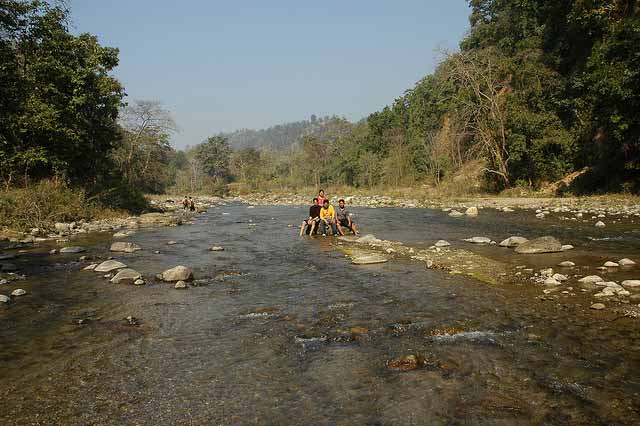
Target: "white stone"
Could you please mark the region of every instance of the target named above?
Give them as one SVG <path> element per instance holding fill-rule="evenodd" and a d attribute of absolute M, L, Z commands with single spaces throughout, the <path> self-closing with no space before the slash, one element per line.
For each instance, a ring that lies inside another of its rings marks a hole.
<path fill-rule="evenodd" d="M 11 300 L 10 297 L 6 296 L 7 295 L 0 294 L 0 303 L 10 303 Z"/>
<path fill-rule="evenodd" d="M 623 287 L 632 288 L 640 287 L 640 280 L 626 280 L 622 282 L 622 285 Z"/>
<path fill-rule="evenodd" d="M 448 241 L 442 240 L 440 240 L 435 243 L 435 247 L 447 247 L 451 245 Z"/>
<path fill-rule="evenodd" d="M 574 267 L 575 265 L 575 263 L 571 261 L 563 261 L 557 266 L 564 267 Z"/>
<path fill-rule="evenodd" d="M 27 292 L 23 289 L 16 289 L 10 294 L 13 296 L 22 296 L 27 294 Z"/>
<path fill-rule="evenodd" d="M 564 251 L 573 250 L 575 246 L 568 244 L 561 246 L 561 250 Z"/>
<path fill-rule="evenodd" d="M 221 251 L 224 251 L 224 248 L 220 246 L 213 246 L 208 249 L 211 251 L 217 252 Z"/>
<path fill-rule="evenodd" d="M 603 266 L 608 268 L 615 267 L 619 267 L 619 264 L 611 261 L 606 261 Z"/>
<path fill-rule="evenodd" d="M 580 279 L 579 282 L 584 283 L 596 283 L 604 281 L 600 276 L 592 275 L 588 276 L 586 276 Z"/>
<path fill-rule="evenodd" d="M 558 274 L 554 274 L 552 277 L 556 280 L 561 282 L 569 280 L 568 279 L 568 277 L 566 275 Z"/>
<path fill-rule="evenodd" d="M 122 269 L 127 267 L 128 266 L 123 263 L 115 260 L 107 260 L 96 266 L 94 270 L 97 272 L 109 272 L 113 271 L 117 269 Z"/>
<path fill-rule="evenodd" d="M 479 215 L 479 211 L 477 207 L 469 207 L 465 212 L 466 215 L 471 217 L 475 217 Z"/>
<path fill-rule="evenodd" d="M 604 222 L 600 221 L 597 221 L 599 222 L 596 222 L 595 227 L 601 228 L 606 226 Z"/>
<path fill-rule="evenodd" d="M 636 264 L 636 262 L 632 260 L 627 258 L 622 258 L 624 259 L 619 260 L 618 263 L 621 266 L 631 266 Z"/>
<path fill-rule="evenodd" d="M 174 281 L 185 281 L 193 279 L 193 273 L 191 269 L 187 267 L 179 265 L 173 268 L 167 270 L 162 273 L 162 277 L 163 281 L 173 282 Z"/>
<path fill-rule="evenodd" d="M 187 285 L 185 281 L 179 280 L 181 281 L 177 281 L 174 287 L 176 289 L 186 289 L 187 287 Z"/>
<path fill-rule="evenodd" d="M 141 278 L 140 273 L 132 269 L 126 268 L 120 270 L 110 281 L 115 284 L 128 281 L 133 282 Z"/>

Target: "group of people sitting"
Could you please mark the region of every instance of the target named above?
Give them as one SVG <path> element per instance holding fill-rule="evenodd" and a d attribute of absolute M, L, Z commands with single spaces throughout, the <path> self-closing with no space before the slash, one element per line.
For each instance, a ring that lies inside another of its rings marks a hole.
<path fill-rule="evenodd" d="M 309 210 L 309 217 L 303 221 L 300 230 L 300 237 L 304 234 L 313 235 L 319 233 L 326 237 L 329 228 L 333 236 L 345 235 L 345 228 L 357 235 L 358 233 L 356 224 L 352 221 L 351 214 L 347 211 L 344 198 L 339 200 L 337 211 L 330 203 L 328 197 L 325 196 L 325 192 L 321 189 L 317 197 L 313 198 L 313 204 Z"/>

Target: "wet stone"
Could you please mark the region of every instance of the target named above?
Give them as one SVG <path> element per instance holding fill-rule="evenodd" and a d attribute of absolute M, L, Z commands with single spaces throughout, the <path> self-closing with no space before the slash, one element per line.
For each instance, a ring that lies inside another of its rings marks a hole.
<path fill-rule="evenodd" d="M 7 304 L 11 302 L 11 301 L 10 297 L 6 296 L 7 295 L 0 294 L 0 303 L 5 304 Z"/>
<path fill-rule="evenodd" d="M 25 295 L 28 293 L 23 289 L 15 289 L 11 294 L 11 295 L 16 297 Z"/>
<path fill-rule="evenodd" d="M 404 372 L 419 369 L 425 365 L 425 359 L 418 355 L 410 354 L 412 355 L 408 355 L 392 359 L 387 362 L 387 365 L 389 369 L 400 371 Z"/>
<path fill-rule="evenodd" d="M 134 243 L 130 242 L 115 242 L 110 246 L 110 251 L 115 252 L 119 252 L 132 253 L 134 252 L 142 249 L 140 246 Z"/>
<path fill-rule="evenodd" d="M 594 310 L 601 310 L 605 309 L 606 306 L 602 303 L 595 303 L 591 305 L 590 308 Z"/>
<path fill-rule="evenodd" d="M 83 247 L 73 246 L 71 247 L 64 247 L 59 250 L 60 253 L 65 254 L 70 254 L 81 253 L 86 251 Z"/>
<path fill-rule="evenodd" d="M 179 280 L 181 281 L 177 281 L 174 286 L 175 289 L 186 289 L 187 287 L 187 285 L 185 281 Z"/>

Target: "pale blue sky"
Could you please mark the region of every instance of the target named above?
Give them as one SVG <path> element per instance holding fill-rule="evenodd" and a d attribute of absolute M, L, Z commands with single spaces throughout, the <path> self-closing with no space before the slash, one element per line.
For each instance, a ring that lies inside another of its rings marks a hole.
<path fill-rule="evenodd" d="M 325 0 L 316 2 L 285 0 L 209 0 L 71 0 L 74 32 L 88 32 L 98 35 L 101 44 L 120 48 L 120 64 L 115 73 L 125 86 L 129 99 L 154 99 L 163 102 L 172 112 L 182 131 L 172 139 L 177 148 L 199 143 L 210 134 L 242 128 L 263 128 L 284 122 L 306 119 L 313 113 L 319 116 L 335 114 L 354 120 L 358 120 L 390 103 L 423 76 L 433 71 L 438 48 L 455 49 L 468 28 L 469 8 L 465 0 Z"/>

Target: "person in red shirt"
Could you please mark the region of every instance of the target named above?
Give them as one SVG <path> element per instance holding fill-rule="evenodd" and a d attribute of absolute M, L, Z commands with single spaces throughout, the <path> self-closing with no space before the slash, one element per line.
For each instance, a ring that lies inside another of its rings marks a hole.
<path fill-rule="evenodd" d="M 328 200 L 328 197 L 325 196 L 325 191 L 322 189 L 320 189 L 318 195 L 318 205 L 322 207 L 324 203 L 325 200 Z"/>

